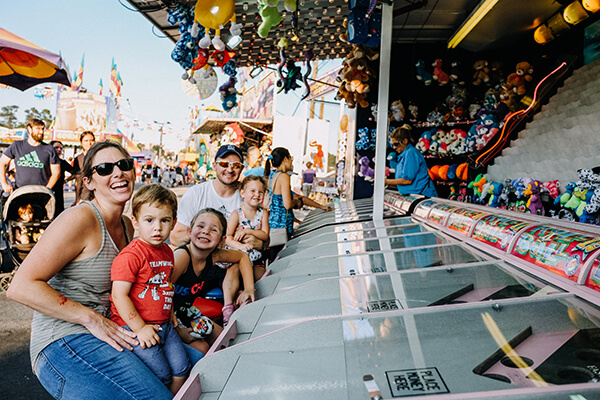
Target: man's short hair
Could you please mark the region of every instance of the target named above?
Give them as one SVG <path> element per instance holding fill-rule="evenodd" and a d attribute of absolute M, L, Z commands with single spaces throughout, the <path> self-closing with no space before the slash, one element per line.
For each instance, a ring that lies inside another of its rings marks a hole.
<path fill-rule="evenodd" d="M 151 184 L 142 187 L 137 191 L 132 200 L 132 214 L 136 219 L 139 217 L 139 213 L 143 204 L 162 206 L 166 206 L 172 210 L 173 218 L 175 220 L 177 213 L 177 197 L 174 192 L 160 185 L 155 184 Z"/>
<path fill-rule="evenodd" d="M 241 151 L 237 146 L 229 144 L 230 145 L 224 145 L 219 148 L 215 156 L 215 161 L 218 159 L 223 158 L 230 154 L 236 154 L 242 163 L 244 159 Z"/>
<path fill-rule="evenodd" d="M 42 120 L 37 118 L 30 118 L 27 124 L 27 127 L 31 127 L 32 128 L 35 126 L 41 126 L 45 127 L 46 123 Z"/>

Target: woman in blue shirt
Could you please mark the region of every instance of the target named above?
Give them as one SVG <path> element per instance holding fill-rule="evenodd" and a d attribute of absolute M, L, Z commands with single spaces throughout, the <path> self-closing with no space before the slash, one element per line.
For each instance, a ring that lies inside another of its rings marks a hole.
<path fill-rule="evenodd" d="M 429 176 L 426 163 L 423 156 L 411 143 L 411 127 L 406 124 L 401 127 L 397 128 L 391 133 L 390 138 L 393 147 L 398 154 L 398 161 L 396 166 L 394 179 L 385 179 L 385 185 L 397 185 L 399 193 L 403 195 L 414 194 L 419 194 L 430 197 L 437 197 L 437 192 Z"/>

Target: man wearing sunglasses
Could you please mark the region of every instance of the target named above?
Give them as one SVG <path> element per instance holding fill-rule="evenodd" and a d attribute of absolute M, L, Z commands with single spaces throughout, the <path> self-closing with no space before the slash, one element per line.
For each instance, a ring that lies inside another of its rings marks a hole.
<path fill-rule="evenodd" d="M 243 157 L 240 149 L 233 145 L 225 145 L 218 148 L 213 166 L 216 173 L 216 179 L 200 183 L 188 189 L 179 202 L 177 216 L 177 222 L 170 236 L 170 245 L 179 246 L 190 240 L 187 231 L 193 217 L 199 210 L 209 207 L 219 210 L 228 218 L 232 212 L 241 206 L 241 198 L 238 192 L 239 177 L 243 168 Z"/>
<path fill-rule="evenodd" d="M 27 131 L 28 135 L 27 139 L 13 142 L 3 154 L 0 158 L 0 181 L 3 191 L 9 193 L 16 188 L 29 185 L 38 185 L 45 186 L 51 189 L 55 186 L 60 177 L 60 160 L 54 147 L 43 142 L 43 138 L 45 129 L 45 122 L 36 118 L 32 118 L 27 125 Z M 9 163 L 14 159 L 15 163 L 15 168 L 16 174 L 14 187 L 7 182 L 6 173 Z"/>

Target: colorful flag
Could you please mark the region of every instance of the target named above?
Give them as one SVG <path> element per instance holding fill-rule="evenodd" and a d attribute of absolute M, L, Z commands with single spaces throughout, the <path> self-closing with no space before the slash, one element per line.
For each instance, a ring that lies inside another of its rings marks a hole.
<path fill-rule="evenodd" d="M 110 77 L 109 90 L 111 96 L 116 96 L 118 91 L 118 84 L 117 82 L 118 78 L 118 74 L 116 68 L 116 64 L 114 63 L 114 59 L 113 57 Z"/>
<path fill-rule="evenodd" d="M 102 97 L 103 93 L 103 84 L 102 79 L 100 79 L 99 84 L 99 95 L 101 95 Z"/>
<path fill-rule="evenodd" d="M 123 83 L 122 79 L 121 78 L 120 73 L 117 73 L 117 97 L 120 97 L 121 95 L 121 90 Z"/>
<path fill-rule="evenodd" d="M 81 63 L 77 73 L 74 77 L 71 87 L 71 90 L 75 91 L 79 91 L 81 89 L 83 80 L 84 59 L 85 54 L 84 56 L 83 54 Z"/>

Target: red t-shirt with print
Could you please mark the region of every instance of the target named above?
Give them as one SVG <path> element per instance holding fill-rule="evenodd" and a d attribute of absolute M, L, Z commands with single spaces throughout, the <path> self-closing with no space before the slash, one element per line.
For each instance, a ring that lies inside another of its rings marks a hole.
<path fill-rule="evenodd" d="M 136 238 L 118 254 L 113 262 L 111 272 L 111 281 L 124 281 L 133 283 L 129 296 L 142 319 L 148 324 L 162 324 L 170 320 L 174 291 L 170 279 L 174 263 L 174 255 L 170 247 L 164 243 L 158 247 L 154 247 Z M 111 319 L 121 326 L 128 325 L 119 315 L 111 297 Z"/>

